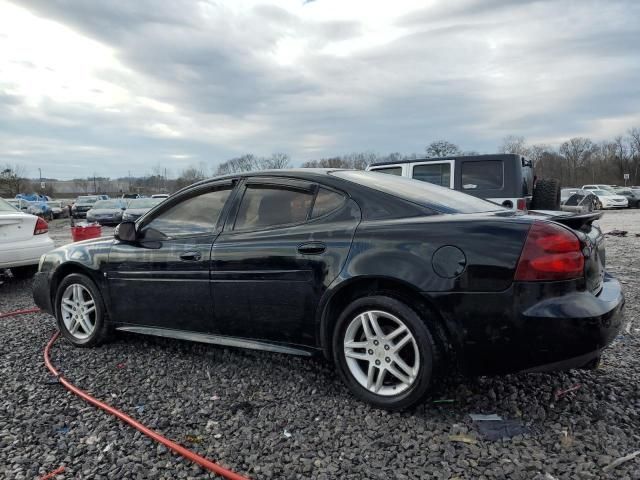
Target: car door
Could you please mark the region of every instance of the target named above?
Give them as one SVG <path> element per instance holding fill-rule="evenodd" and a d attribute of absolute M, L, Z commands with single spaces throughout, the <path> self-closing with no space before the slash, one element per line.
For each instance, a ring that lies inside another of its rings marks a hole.
<path fill-rule="evenodd" d="M 315 345 L 315 314 L 320 297 L 331 282 L 337 277 L 347 258 L 355 230 L 360 220 L 360 211 L 356 203 L 344 193 L 316 184 L 300 180 L 256 177 L 247 179 L 237 196 L 222 234 L 215 241 L 212 252 L 211 284 L 218 332 L 224 335 L 307 345 Z"/>
<path fill-rule="evenodd" d="M 110 312 L 115 322 L 136 325 L 204 332 L 212 332 L 213 314 L 209 278 L 211 247 L 222 226 L 222 216 L 227 201 L 233 190 L 233 181 L 224 181 L 187 192 L 163 204 L 136 223 L 136 227 L 140 239 L 134 243 L 115 240 L 109 256 L 109 269 L 107 273 L 110 302 Z"/>

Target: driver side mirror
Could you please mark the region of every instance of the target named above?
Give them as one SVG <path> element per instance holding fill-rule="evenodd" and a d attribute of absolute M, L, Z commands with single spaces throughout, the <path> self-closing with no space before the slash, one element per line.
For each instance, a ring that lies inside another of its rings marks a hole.
<path fill-rule="evenodd" d="M 121 223 L 115 228 L 114 233 L 114 237 L 118 240 L 126 242 L 135 242 L 137 239 L 137 234 L 135 226 L 135 222 L 131 221 L 126 221 Z"/>

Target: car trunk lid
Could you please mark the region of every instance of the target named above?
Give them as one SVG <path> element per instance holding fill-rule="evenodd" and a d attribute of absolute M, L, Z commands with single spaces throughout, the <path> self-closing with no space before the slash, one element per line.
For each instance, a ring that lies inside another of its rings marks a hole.
<path fill-rule="evenodd" d="M 9 243 L 23 240 L 27 240 L 33 237 L 37 217 L 32 215 L 17 213 L 1 214 L 0 217 L 0 243 Z"/>

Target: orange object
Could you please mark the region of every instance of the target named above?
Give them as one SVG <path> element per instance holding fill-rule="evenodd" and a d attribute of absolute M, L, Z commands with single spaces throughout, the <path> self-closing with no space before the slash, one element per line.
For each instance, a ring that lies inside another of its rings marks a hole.
<path fill-rule="evenodd" d="M 66 470 L 64 466 L 60 466 L 60 467 L 53 471 L 41 477 L 40 480 L 49 480 L 62 473 Z"/>
<path fill-rule="evenodd" d="M 89 239 L 98 238 L 101 236 L 101 225 L 88 225 L 86 226 L 75 226 L 71 227 L 72 238 L 74 242 L 76 242 Z"/>

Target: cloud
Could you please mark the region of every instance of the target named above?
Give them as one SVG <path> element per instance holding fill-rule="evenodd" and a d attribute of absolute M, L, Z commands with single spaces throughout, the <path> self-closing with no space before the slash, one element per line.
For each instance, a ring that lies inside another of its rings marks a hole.
<path fill-rule="evenodd" d="M 640 58 L 635 39 L 640 38 L 640 4 L 634 1 L 582 2 L 489 0 L 380 2 L 326 0 L 313 2 L 286 0 L 265 4 L 248 0 L 229 2 L 178 0 L 173 2 L 139 1 L 25 0 L 13 3 L 0 0 L 0 59 L 0 159 L 19 157 L 32 170 L 44 164 L 67 179 L 80 171 L 117 176 L 130 169 L 141 175 L 159 162 L 167 162 L 174 172 L 191 163 L 204 162 L 212 166 L 234 155 L 249 152 L 265 155 L 275 151 L 287 151 L 296 161 L 361 150 L 419 152 L 433 139 L 446 138 L 468 149 L 492 152 L 505 134 L 516 134 L 540 141 L 554 142 L 573 135 L 588 135 L 597 140 L 619 127 L 623 134 L 640 110 Z"/>

